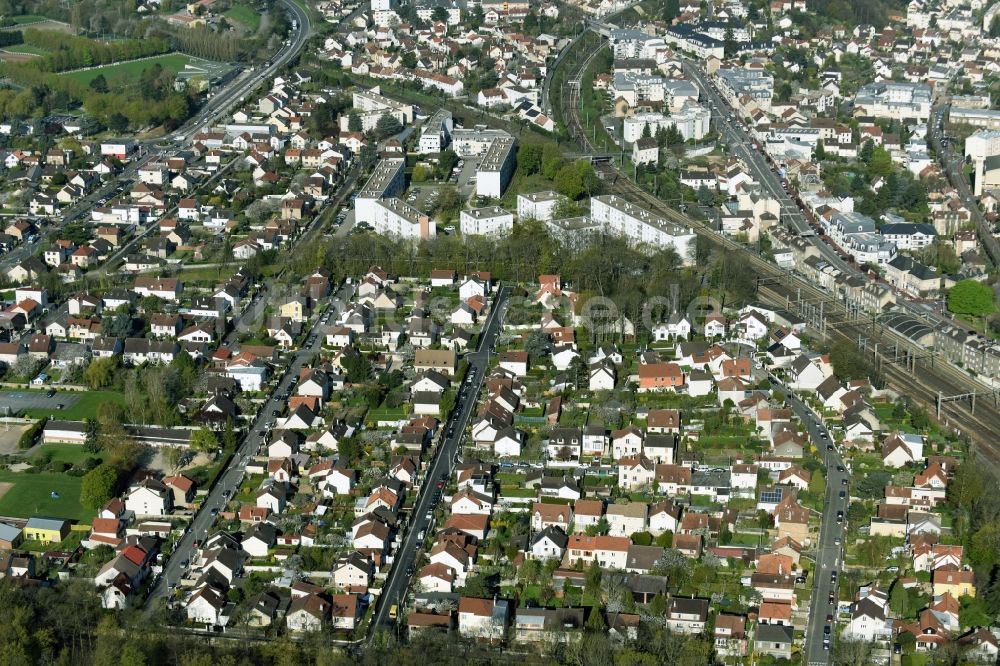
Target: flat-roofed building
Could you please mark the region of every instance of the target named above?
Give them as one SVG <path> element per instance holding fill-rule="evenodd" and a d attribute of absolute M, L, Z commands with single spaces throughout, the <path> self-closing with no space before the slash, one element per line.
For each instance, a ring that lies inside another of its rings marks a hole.
<path fill-rule="evenodd" d="M 516 165 L 516 141 L 510 135 L 496 139 L 486 152 L 477 168 L 477 175 L 476 192 L 478 196 L 500 198 L 511 179 Z"/>
<path fill-rule="evenodd" d="M 673 248 L 683 263 L 692 264 L 695 235 L 691 229 L 673 223 L 616 195 L 600 195 L 591 198 L 591 218 L 608 232 L 620 234 L 633 243 L 647 245 L 658 249 Z"/>
<path fill-rule="evenodd" d="M 468 210 L 462 210 L 460 214 L 460 228 L 462 235 L 474 235 L 499 236 L 509 233 L 513 230 L 513 214 L 496 205 Z"/>
<path fill-rule="evenodd" d="M 373 225 L 376 212 L 375 201 L 395 196 L 403 191 L 405 187 L 405 160 L 401 158 L 388 158 L 380 161 L 364 186 L 358 193 L 354 203 L 356 221 Z"/>

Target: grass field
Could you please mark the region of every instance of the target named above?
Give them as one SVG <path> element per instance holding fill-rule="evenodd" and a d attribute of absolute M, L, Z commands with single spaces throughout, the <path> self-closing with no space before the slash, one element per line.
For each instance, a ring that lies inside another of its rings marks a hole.
<path fill-rule="evenodd" d="M 32 457 L 32 461 L 47 453 L 51 453 L 53 461 L 59 461 L 69 463 L 74 465 L 79 463 L 90 457 L 100 457 L 100 455 L 86 452 L 82 445 L 70 444 L 61 444 L 52 443 L 40 445 L 36 450 Z"/>
<path fill-rule="evenodd" d="M 49 53 L 49 51 L 38 47 L 26 44 L 19 44 L 15 45 L 12 45 L 3 49 L 11 53 L 28 54 L 41 56 Z"/>
<path fill-rule="evenodd" d="M 235 5 L 223 15 L 241 24 L 255 34 L 259 28 L 261 19 L 260 14 L 250 7 L 243 5 Z"/>
<path fill-rule="evenodd" d="M 34 516 L 46 516 L 77 520 L 88 520 L 94 515 L 95 511 L 81 506 L 80 501 L 81 478 L 64 474 L 46 473 L 16 473 L 0 469 L 0 482 L 15 484 L 0 499 L 0 516 L 27 518 Z M 55 499 L 50 495 L 54 490 L 60 498 Z"/>
<path fill-rule="evenodd" d="M 40 418 L 44 416 L 61 420 L 81 420 L 95 417 L 100 404 L 109 401 L 124 404 L 124 394 L 110 391 L 89 391 L 72 394 L 80 399 L 70 407 L 60 410 L 55 407 L 57 399 L 53 398 L 53 407 L 42 409 L 28 409 L 24 410 L 26 416 L 33 418 Z"/>
<path fill-rule="evenodd" d="M 137 80 L 143 70 L 158 64 L 176 73 L 182 71 L 191 60 L 188 55 L 174 53 L 147 59 L 117 64 L 81 71 L 70 72 L 62 75 L 86 85 L 99 75 L 103 75 L 110 82 L 123 76 L 132 81 Z"/>
<path fill-rule="evenodd" d="M 48 18 L 43 16 L 37 15 L 25 15 L 21 16 L 16 16 L 12 18 L 13 22 L 18 25 L 22 25 L 27 24 L 45 21 L 49 20 Z"/>

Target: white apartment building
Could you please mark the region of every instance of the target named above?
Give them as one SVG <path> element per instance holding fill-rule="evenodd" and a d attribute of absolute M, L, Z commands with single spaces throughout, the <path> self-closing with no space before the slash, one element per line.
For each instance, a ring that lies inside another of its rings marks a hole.
<path fill-rule="evenodd" d="M 462 210 L 460 214 L 460 229 L 462 235 L 500 236 L 511 232 L 513 228 L 513 214 L 497 206 L 478 208 L 467 210 Z"/>
<path fill-rule="evenodd" d="M 386 115 L 391 116 L 403 125 L 412 124 L 414 115 L 413 105 L 390 99 L 381 95 L 378 87 L 369 90 L 358 90 L 353 93 L 353 107 L 360 118 L 363 132 L 370 132 L 375 129 L 380 118 Z M 347 132 L 350 115 L 345 113 L 340 118 L 342 132 Z"/>
<path fill-rule="evenodd" d="M 863 114 L 883 118 L 927 120 L 930 114 L 932 89 L 927 84 L 919 83 L 884 81 L 877 81 L 861 87 L 855 97 L 855 111 Z"/>
<path fill-rule="evenodd" d="M 518 219 L 522 221 L 532 219 L 543 221 L 548 221 L 553 219 L 557 205 L 567 197 L 551 190 L 527 194 L 517 194 L 517 209 Z"/>
<path fill-rule="evenodd" d="M 620 234 L 634 243 L 647 245 L 659 249 L 672 248 L 676 251 L 682 262 L 688 265 L 692 264 L 695 239 L 695 234 L 689 229 L 673 223 L 631 203 L 615 195 L 602 195 L 591 198 L 591 218 L 610 232 Z"/>
<path fill-rule="evenodd" d="M 697 103 L 686 102 L 678 112 L 668 116 L 658 112 L 652 112 L 638 113 L 624 119 L 622 136 L 625 142 L 630 144 L 642 137 L 646 126 L 650 127 L 650 135 L 655 137 L 656 133 L 661 129 L 666 129 L 673 124 L 685 139 L 701 140 L 710 130 L 711 112 Z"/>
<path fill-rule="evenodd" d="M 371 223 L 376 233 L 414 240 L 427 239 L 436 236 L 436 228 L 429 217 L 400 199 L 393 197 L 375 200 L 373 208 L 374 216 Z"/>
<path fill-rule="evenodd" d="M 770 110 L 774 87 L 774 78 L 763 69 L 742 68 L 736 69 L 728 69 L 720 68 L 716 73 L 719 90 L 733 108 L 741 107 L 739 100 L 745 96 L 750 98 L 764 111 Z"/>
<path fill-rule="evenodd" d="M 451 112 L 445 109 L 440 109 L 432 115 L 422 127 L 419 142 L 419 153 L 424 154 L 434 154 L 439 153 L 447 147 L 454 129 L 453 118 Z"/>
<path fill-rule="evenodd" d="M 464 158 L 473 157 L 485 154 L 496 140 L 502 138 L 511 138 L 510 134 L 502 130 L 489 129 L 484 126 L 477 126 L 469 129 L 455 129 L 452 133 L 452 147 L 458 156 Z"/>
<path fill-rule="evenodd" d="M 366 184 L 358 193 L 354 203 L 356 221 L 374 225 L 376 202 L 384 198 L 393 197 L 402 192 L 405 187 L 405 160 L 401 158 L 387 158 L 379 162 Z"/>
<path fill-rule="evenodd" d="M 505 137 L 497 138 L 486 152 L 477 168 L 476 192 L 478 196 L 500 198 L 508 184 L 514 172 L 516 165 L 516 142 L 513 137 L 508 135 Z"/>
<path fill-rule="evenodd" d="M 971 159 L 974 169 L 974 195 L 982 195 L 982 187 L 984 164 L 986 159 L 993 156 L 1000 155 L 1000 130 L 978 130 L 967 138 L 965 144 L 965 155 Z"/>

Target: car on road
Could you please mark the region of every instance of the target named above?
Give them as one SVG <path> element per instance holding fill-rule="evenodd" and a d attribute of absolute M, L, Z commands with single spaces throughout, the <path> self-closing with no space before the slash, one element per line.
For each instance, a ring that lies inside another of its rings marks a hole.
<path fill-rule="evenodd" d="M 831 453 L 834 449 L 833 445 L 832 444 L 828 444 L 827 447 L 827 451 L 831 451 Z"/>
<path fill-rule="evenodd" d="M 843 473 L 845 470 L 843 465 L 838 464 L 835 469 L 839 472 Z"/>
<path fill-rule="evenodd" d="M 826 622 L 827 624 L 831 624 L 834 622 L 834 618 L 832 614 L 828 614 L 826 617 Z"/>
<path fill-rule="evenodd" d="M 841 490 L 838 495 L 840 499 L 842 499 L 846 498 L 846 492 L 847 491 Z"/>
<path fill-rule="evenodd" d="M 49 398 L 53 397 L 56 393 L 56 389 L 49 389 L 45 395 Z"/>
<path fill-rule="evenodd" d="M 842 540 L 840 537 L 836 537 L 834 541 L 835 545 L 839 546 L 842 544 Z"/>
<path fill-rule="evenodd" d="M 389 620 L 393 620 L 397 619 L 398 615 L 398 604 L 393 604 L 389 610 Z"/>
<path fill-rule="evenodd" d="M 843 511 L 838 511 L 836 517 L 837 523 L 843 523 L 844 517 Z"/>
<path fill-rule="evenodd" d="M 210 513 L 213 517 L 214 516 L 218 515 L 219 511 L 218 507 L 210 509 Z"/>

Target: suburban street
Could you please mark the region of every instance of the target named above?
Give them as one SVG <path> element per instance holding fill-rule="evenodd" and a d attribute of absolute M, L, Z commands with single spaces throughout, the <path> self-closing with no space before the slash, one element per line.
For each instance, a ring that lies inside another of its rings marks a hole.
<path fill-rule="evenodd" d="M 417 500 L 414 505 L 406 534 L 384 586 L 370 626 L 367 641 L 371 640 L 378 628 L 386 624 L 390 607 L 403 601 L 413 576 L 410 567 L 415 565 L 415 556 L 421 545 L 417 535 L 428 529 L 429 521 L 428 516 L 437 502 L 437 482 L 449 476 L 454 468 L 456 455 L 460 448 L 465 429 L 472 415 L 478 394 L 488 371 L 491 350 L 501 330 L 508 305 L 509 287 L 502 287 L 494 300 L 493 307 L 483 329 L 477 350 L 466 354 L 464 358 L 470 363 L 465 383 L 460 388 L 451 418 L 442 426 L 444 434 L 433 458 L 430 462 Z"/>
<path fill-rule="evenodd" d="M 204 539 L 217 515 L 239 487 L 244 476 L 247 463 L 266 442 L 266 434 L 269 430 L 268 425 L 286 405 L 285 395 L 289 394 L 298 378 L 300 370 L 308 365 L 322 347 L 326 316 L 335 317 L 354 293 L 353 285 L 344 285 L 332 300 L 325 314 L 320 314 L 305 337 L 313 342 L 290 354 L 288 365 L 268 398 L 262 405 L 246 436 L 231 458 L 226 469 L 199 508 L 190 525 L 190 529 L 177 542 L 172 555 L 164 565 L 162 576 L 150 591 L 145 603 L 149 608 L 152 600 L 168 595 L 171 586 L 181 579 L 195 554 L 194 541 Z"/>
<path fill-rule="evenodd" d="M 812 411 L 793 391 L 781 383 L 779 379 L 772 375 L 768 378 L 774 387 L 778 388 L 787 395 L 789 405 L 805 429 L 809 439 L 824 458 L 827 467 L 825 510 L 822 515 L 818 542 L 814 549 L 815 562 L 809 611 L 809 617 L 805 639 L 805 652 L 809 666 L 830 664 L 834 638 L 832 634 L 829 649 L 824 648 L 823 634 L 827 614 L 836 615 L 837 583 L 831 581 L 831 572 L 841 570 L 843 545 L 839 541 L 843 539 L 845 522 L 837 522 L 837 511 L 843 511 L 846 516 L 849 499 L 849 474 L 843 464 L 839 449 L 830 438 L 829 433 Z M 828 603 L 831 591 L 834 595 L 834 604 Z M 845 494 L 844 498 L 840 497 L 841 491 Z"/>

